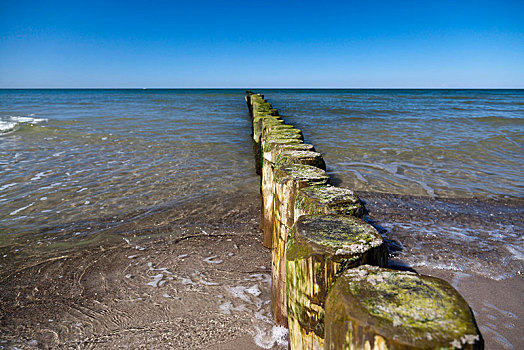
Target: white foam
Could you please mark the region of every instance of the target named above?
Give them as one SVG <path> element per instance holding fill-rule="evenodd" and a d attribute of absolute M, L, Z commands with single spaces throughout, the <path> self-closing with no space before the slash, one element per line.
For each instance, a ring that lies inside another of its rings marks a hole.
<path fill-rule="evenodd" d="M 507 244 L 509 245 L 505 245 L 505 247 L 512 255 L 514 259 L 520 260 L 524 260 L 524 248 L 515 245 L 511 245 Z"/>
<path fill-rule="evenodd" d="M 250 298 L 245 294 L 247 287 L 243 286 L 238 286 L 234 287 L 229 287 L 228 289 L 232 296 L 236 298 L 238 298 L 247 302 L 251 302 Z"/>
<path fill-rule="evenodd" d="M 233 311 L 248 311 L 247 307 L 243 304 L 241 304 L 238 306 L 234 307 L 232 303 L 229 301 L 227 301 L 219 306 L 220 309 L 222 313 L 230 315 L 232 312 Z"/>
<path fill-rule="evenodd" d="M 53 174 L 53 173 L 51 170 L 49 173 L 45 172 L 40 172 L 35 175 L 35 176 L 30 179 L 32 181 L 36 180 L 40 180 L 43 177 Z"/>
<path fill-rule="evenodd" d="M 48 119 L 44 118 L 23 117 L 18 116 L 11 116 L 10 118 L 12 122 L 24 123 L 37 124 L 43 122 L 48 122 Z"/>
<path fill-rule="evenodd" d="M 147 283 L 146 285 L 149 285 L 153 287 L 158 287 L 162 286 L 165 282 L 165 280 L 163 280 L 164 275 L 162 274 L 158 274 L 152 277 L 153 281 Z"/>
<path fill-rule="evenodd" d="M 10 187 L 17 185 L 17 183 L 8 183 L 10 184 L 6 184 L 2 186 L 0 186 L 0 191 L 1 191 Z"/>
<path fill-rule="evenodd" d="M 57 182 L 59 183 L 54 183 L 48 186 L 41 187 L 40 190 L 52 189 L 52 188 L 62 185 L 62 182 Z"/>
<path fill-rule="evenodd" d="M 7 133 L 11 131 L 14 131 L 18 125 L 18 123 L 14 122 L 0 121 L 0 133 Z"/>
<path fill-rule="evenodd" d="M 35 204 L 33 201 L 32 203 L 24 207 L 17 209 L 10 213 L 10 215 L 15 215 L 21 211 L 22 211 L 30 207 Z"/>
<path fill-rule="evenodd" d="M 258 285 L 254 285 L 245 290 L 248 293 L 256 297 L 258 297 L 261 293 L 260 288 L 259 290 Z"/>
<path fill-rule="evenodd" d="M 269 332 L 264 331 L 258 327 L 256 327 L 257 334 L 255 335 L 254 340 L 255 344 L 260 347 L 266 349 L 271 349 L 276 344 L 282 346 L 287 347 L 288 343 L 287 338 L 288 340 L 288 331 L 285 327 L 279 326 L 273 326 Z"/>

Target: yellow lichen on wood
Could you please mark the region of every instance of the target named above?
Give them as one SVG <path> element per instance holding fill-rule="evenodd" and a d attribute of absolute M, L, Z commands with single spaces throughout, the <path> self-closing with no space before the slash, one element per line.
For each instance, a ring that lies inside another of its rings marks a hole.
<path fill-rule="evenodd" d="M 304 215 L 322 214 L 345 215 L 351 215 L 357 217 L 363 217 L 365 212 L 365 208 L 359 198 L 350 189 L 343 188 L 326 185 L 322 186 L 312 186 L 301 189 L 297 195 L 295 206 L 295 218 Z"/>
<path fill-rule="evenodd" d="M 329 287 L 341 270 L 364 263 L 369 263 L 384 266 L 387 262 L 387 251 L 379 234 L 373 227 L 359 219 L 347 216 L 319 215 L 300 216 L 287 238 L 286 251 L 287 283 L 287 306 L 291 349 L 301 349 L 298 344 L 308 345 L 302 349 L 323 349 L 324 337 L 324 304 L 328 293 Z M 309 347 L 316 343 L 320 347 Z"/>
<path fill-rule="evenodd" d="M 483 341 L 470 308 L 458 292 L 445 281 L 432 277 L 419 275 L 415 273 L 368 266 L 363 266 L 346 270 L 339 277 L 330 290 L 326 303 L 325 330 L 325 349 L 341 349 L 362 348 L 367 341 L 374 349 L 483 349 Z M 345 345 L 341 340 L 346 339 Z M 349 338 L 350 344 L 346 344 Z"/>
<path fill-rule="evenodd" d="M 294 223 L 294 202 L 296 194 L 301 188 L 316 184 L 325 184 L 328 180 L 327 174 L 323 170 L 313 166 L 297 164 L 293 164 L 282 167 L 275 168 L 274 177 L 273 211 L 272 258 L 272 309 L 274 318 L 277 323 L 281 325 L 287 325 L 286 296 L 286 274 L 285 253 L 287 236 L 291 227 Z"/>

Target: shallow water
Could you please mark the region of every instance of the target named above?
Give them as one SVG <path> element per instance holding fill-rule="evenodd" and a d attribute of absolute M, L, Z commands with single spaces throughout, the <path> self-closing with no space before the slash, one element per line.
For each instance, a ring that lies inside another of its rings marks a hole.
<path fill-rule="evenodd" d="M 201 200 L 207 197 L 243 191 L 244 186 L 253 186 L 258 181 L 251 171 L 252 159 L 250 140 L 250 127 L 241 91 L 199 91 L 85 90 L 37 90 L 0 91 L 0 117 L 6 130 L 0 137 L 0 163 L 2 175 L 0 182 L 0 236 L 29 234 L 44 232 L 57 235 L 72 225 L 79 226 L 77 232 L 89 232 L 101 221 L 136 212 L 148 212 Z"/>
<path fill-rule="evenodd" d="M 0 239 L 3 246 L 40 245 L 40 241 L 71 242 L 99 233 L 146 232 L 160 222 L 185 222 L 181 213 L 198 210 L 201 203 L 257 190 L 258 178 L 254 175 L 249 119 L 241 90 L 0 90 L 0 167 Z M 302 129 L 306 139 L 323 153 L 333 183 L 365 192 L 362 197 L 368 200 L 372 219 L 385 230 L 383 234 L 402 247 L 396 253 L 402 263 L 415 266 L 427 265 L 459 271 L 471 271 L 495 279 L 511 277 L 523 270 L 524 243 L 522 239 L 524 210 L 522 206 L 524 182 L 524 90 L 264 90 L 265 95 L 279 110 L 287 122 Z M 449 252 L 462 251 L 459 259 Z M 394 216 L 387 208 L 399 208 Z M 463 198 L 457 205 L 448 200 Z M 398 201 L 396 195 L 411 196 Z M 221 220 L 209 216 L 204 221 Z M 412 210 L 423 215 L 412 217 Z"/>

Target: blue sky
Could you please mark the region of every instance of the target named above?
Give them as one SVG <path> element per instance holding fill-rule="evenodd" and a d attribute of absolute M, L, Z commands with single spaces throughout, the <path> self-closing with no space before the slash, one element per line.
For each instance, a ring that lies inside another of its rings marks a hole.
<path fill-rule="evenodd" d="M 0 87 L 320 87 L 438 87 L 524 87 L 524 1 L 446 1 L 285 1 L 203 1 L 199 0 L 171 1 L 44 1 L 0 0 Z"/>

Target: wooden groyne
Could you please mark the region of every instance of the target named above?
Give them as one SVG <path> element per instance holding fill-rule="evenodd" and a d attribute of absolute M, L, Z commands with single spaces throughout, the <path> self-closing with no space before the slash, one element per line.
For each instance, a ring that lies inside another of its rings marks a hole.
<path fill-rule="evenodd" d="M 483 341 L 470 308 L 458 292 L 445 281 L 432 277 L 387 268 L 388 251 L 382 238 L 375 228 L 364 221 L 365 207 L 353 191 L 330 185 L 323 158 L 312 145 L 305 143 L 302 131 L 288 124 L 262 95 L 247 91 L 246 100 L 253 124 L 253 142 L 256 170 L 261 177 L 262 206 L 260 222 L 264 245 L 272 250 L 272 313 L 276 323 L 289 327 L 291 349 L 483 349 Z"/>

